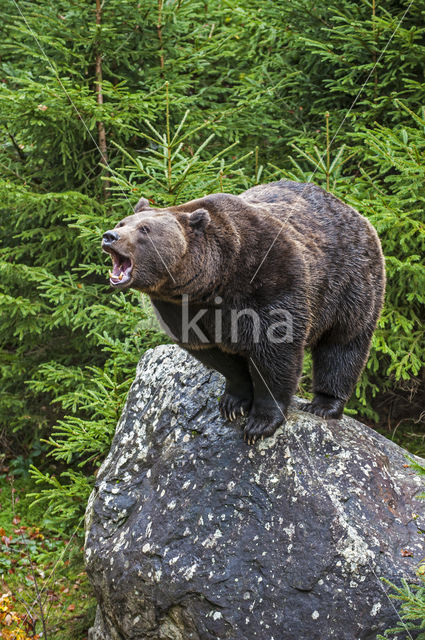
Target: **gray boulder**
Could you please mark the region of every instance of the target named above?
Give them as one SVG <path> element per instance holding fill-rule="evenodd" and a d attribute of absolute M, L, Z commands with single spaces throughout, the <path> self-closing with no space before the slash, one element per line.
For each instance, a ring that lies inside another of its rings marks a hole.
<path fill-rule="evenodd" d="M 326 421 L 301 411 L 297 400 L 286 424 L 272 437 L 250 447 L 242 440 L 240 425 L 223 422 L 218 410 L 218 399 L 223 389 L 223 379 L 215 372 L 208 370 L 176 346 L 162 346 L 146 353 L 141 361 L 108 456 L 100 470 L 87 510 L 85 555 L 87 570 L 98 600 L 96 621 L 88 636 L 92 640 L 371 640 L 398 619 L 394 601 L 389 600 L 382 577 L 398 583 L 402 577 L 415 581 L 415 568 L 424 555 L 425 503 L 416 499 L 422 488 L 419 477 L 407 466 L 406 451 L 348 416 L 338 421 Z"/>

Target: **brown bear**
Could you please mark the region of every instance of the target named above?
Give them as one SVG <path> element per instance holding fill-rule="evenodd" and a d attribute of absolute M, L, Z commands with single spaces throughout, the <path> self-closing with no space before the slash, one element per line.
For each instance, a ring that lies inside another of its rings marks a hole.
<path fill-rule="evenodd" d="M 223 374 L 226 379 L 225 393 L 220 402 L 221 415 L 232 421 L 240 414 L 247 415 L 243 436 L 251 444 L 259 437 L 271 435 L 282 422 L 300 377 L 305 347 L 312 349 L 314 398 L 304 406 L 305 410 L 326 418 L 339 418 L 367 360 L 372 336 L 382 307 L 385 284 L 384 261 L 378 236 L 370 223 L 354 209 L 314 184 L 280 181 L 254 187 L 237 196 L 223 193 L 214 194 L 180 205 L 162 209 L 150 207 L 146 199 L 139 200 L 133 215 L 125 218 L 103 236 L 102 248 L 113 256 L 110 284 L 116 288 L 132 287 L 149 295 L 155 308 L 176 341 L 201 362 Z"/>

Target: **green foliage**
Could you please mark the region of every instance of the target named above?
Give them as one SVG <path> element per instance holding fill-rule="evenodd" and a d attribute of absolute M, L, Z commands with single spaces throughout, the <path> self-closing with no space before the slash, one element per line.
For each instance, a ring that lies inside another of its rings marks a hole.
<path fill-rule="evenodd" d="M 9 451 L 16 455 L 16 467 L 23 475 L 31 464 L 33 477 L 42 491 L 40 499 L 58 519 L 64 511 L 69 522 L 79 521 L 96 469 L 106 452 L 141 353 L 166 339 L 153 320 L 149 306 L 134 293 L 111 293 L 105 281 L 108 260 L 100 254 L 100 234 L 127 213 L 142 194 L 160 206 L 181 202 L 216 190 L 237 193 L 257 183 L 285 177 L 322 184 L 369 217 L 382 239 L 388 274 L 386 305 L 367 366 L 349 409 L 380 420 L 373 397 L 387 391 L 397 394 L 400 384 L 416 389 L 424 368 L 425 273 L 423 263 L 425 239 L 424 200 L 424 100 L 421 61 L 425 54 L 424 28 L 418 19 L 425 8 L 425 0 L 413 3 L 406 15 L 407 3 L 332 2 L 321 5 L 305 0 L 272 3 L 186 0 L 135 2 L 108 0 L 96 22 L 95 3 L 23 1 L 18 5 L 0 0 L 4 25 L 1 53 L 0 120 L 0 370 L 3 384 L 0 393 L 0 426 Z M 102 130 L 108 146 L 100 153 Z M 307 357 L 303 390 L 309 377 Z"/>
<path fill-rule="evenodd" d="M 414 631 L 420 631 L 419 635 L 415 635 L 416 640 L 425 640 L 425 577 L 420 575 L 418 584 L 410 584 L 404 579 L 402 579 L 400 588 L 387 581 L 384 581 L 391 587 L 392 591 L 389 597 L 401 604 L 400 617 L 400 622 L 393 628 L 386 630 L 384 636 L 378 635 L 378 640 L 385 640 L 389 638 L 395 638 L 400 637 L 396 634 Z"/>
<path fill-rule="evenodd" d="M 138 155 L 132 155 L 116 143 L 126 162 L 119 170 L 114 170 L 111 179 L 113 186 L 111 190 L 119 197 L 125 195 L 129 198 L 138 192 L 141 196 L 140 186 L 143 182 L 143 195 L 159 206 L 165 206 L 195 198 L 194 194 L 206 194 L 218 191 L 238 191 L 249 188 L 253 183 L 240 167 L 241 163 L 253 154 L 251 150 L 238 159 L 234 156 L 229 160 L 229 153 L 239 143 L 236 142 L 211 155 L 206 153 L 209 145 L 215 137 L 213 132 L 198 145 L 187 148 L 185 144 L 212 124 L 209 120 L 195 127 L 185 126 L 190 111 L 186 111 L 183 117 L 174 130 L 170 129 L 168 83 L 166 83 L 166 120 L 164 133 L 159 132 L 150 122 L 146 123 L 151 132 L 144 136 L 151 143 L 143 158 Z"/>

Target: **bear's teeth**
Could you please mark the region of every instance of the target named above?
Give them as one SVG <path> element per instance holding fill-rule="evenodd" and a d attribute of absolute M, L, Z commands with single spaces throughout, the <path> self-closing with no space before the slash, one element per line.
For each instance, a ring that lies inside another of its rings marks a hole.
<path fill-rule="evenodd" d="M 123 273 L 120 273 L 119 278 L 120 282 L 121 281 L 123 277 Z"/>

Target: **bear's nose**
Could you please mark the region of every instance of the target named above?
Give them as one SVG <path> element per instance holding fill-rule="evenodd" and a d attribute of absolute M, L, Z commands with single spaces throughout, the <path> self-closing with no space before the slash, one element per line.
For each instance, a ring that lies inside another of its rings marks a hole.
<path fill-rule="evenodd" d="M 108 231 L 103 234 L 103 243 L 106 244 L 111 244 L 115 242 L 119 239 L 119 236 L 117 232 L 113 231 Z"/>

